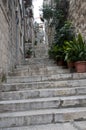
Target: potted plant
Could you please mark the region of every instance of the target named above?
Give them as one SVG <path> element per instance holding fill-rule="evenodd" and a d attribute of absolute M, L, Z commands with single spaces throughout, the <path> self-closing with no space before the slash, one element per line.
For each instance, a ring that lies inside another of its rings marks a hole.
<path fill-rule="evenodd" d="M 52 45 L 48 51 L 49 57 L 50 58 L 56 60 L 57 48 L 57 46 L 56 45 Z"/>
<path fill-rule="evenodd" d="M 73 44 L 73 41 L 66 41 L 64 45 L 64 50 L 65 56 L 65 60 L 67 63 L 68 68 L 74 68 L 75 57 L 74 52 L 75 52 L 73 46 L 74 42 Z"/>
<path fill-rule="evenodd" d="M 29 48 L 26 53 L 25 57 L 28 58 L 30 58 L 32 54 L 32 50 Z"/>
<path fill-rule="evenodd" d="M 59 65 L 63 65 L 64 63 L 64 55 L 63 46 L 57 45 L 54 44 L 51 48 L 50 47 L 48 54 L 49 52 L 49 57 L 53 59 L 54 59 L 58 66 Z"/>
<path fill-rule="evenodd" d="M 86 72 L 86 45 L 81 35 L 82 34 L 78 34 L 78 37 L 73 39 L 73 40 L 74 41 L 66 42 L 67 47 L 68 47 L 65 52 L 66 54 L 65 59 L 70 61 L 75 62 L 75 67 L 77 72 Z"/>
<path fill-rule="evenodd" d="M 56 56 L 57 64 L 58 65 L 63 66 L 64 64 L 64 52 L 63 45 L 58 45 L 57 50 Z"/>
<path fill-rule="evenodd" d="M 77 39 L 75 39 L 75 42 L 74 40 L 76 47 L 75 51 L 76 53 L 75 54 L 76 58 L 75 67 L 77 72 L 86 72 L 86 44 L 81 35 L 82 34 L 79 34 Z"/>

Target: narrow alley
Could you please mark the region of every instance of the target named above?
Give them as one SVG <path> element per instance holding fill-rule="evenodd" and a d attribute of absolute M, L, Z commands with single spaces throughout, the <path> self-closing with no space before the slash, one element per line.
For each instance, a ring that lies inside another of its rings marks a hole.
<path fill-rule="evenodd" d="M 6 2 L 5 0 L 0 0 L 0 18 L 2 15 L 3 22 L 1 27 L 1 18 L 0 21 L 0 50 L 1 48 L 0 55 L 0 86 L 0 130 L 86 130 L 86 63 L 85 66 L 85 72 L 77 72 L 75 66 L 69 68 L 65 57 L 68 56 L 65 54 L 69 52 L 65 50 L 64 65 L 59 64 L 58 56 L 57 54 L 59 46 L 56 44 L 52 48 L 52 44 L 54 36 L 53 35 L 56 31 L 54 27 L 49 26 L 49 21 L 45 17 L 41 24 L 34 22 L 32 0 L 15 0 L 9 3 L 10 0 Z M 80 34 L 75 38 L 77 42 L 81 37 L 80 41 L 84 46 L 84 50 L 85 47 L 83 40 Z M 65 45 L 73 44 L 69 40 Z M 55 5 L 52 0 L 51 1 L 52 5 L 56 6 Z M 53 54 L 49 53 L 49 49 Z M 62 49 L 61 51 L 60 56 L 62 55 Z M 48 5 L 50 1 L 47 1 Z M 4 28 L 7 31 L 3 31 Z M 46 1 L 43 2 L 46 4 Z M 61 28 L 62 30 L 63 24 Z M 82 52 L 86 52 L 85 50 Z M 79 2 L 79 0 L 76 1 Z M 79 41 L 78 44 L 79 46 Z M 74 51 L 73 52 L 75 55 Z M 86 2 L 85 3 L 86 6 Z"/>

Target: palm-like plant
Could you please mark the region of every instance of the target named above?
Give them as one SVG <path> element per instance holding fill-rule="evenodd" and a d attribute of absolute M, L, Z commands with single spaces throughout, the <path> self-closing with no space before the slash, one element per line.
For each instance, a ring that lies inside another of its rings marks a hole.
<path fill-rule="evenodd" d="M 79 61 L 85 61 L 86 59 L 86 45 L 81 35 L 82 34 L 78 34 L 78 37 L 73 39 L 73 41 L 65 42 L 64 50 L 65 52 L 65 60 L 68 61 L 74 61 L 72 62 Z"/>

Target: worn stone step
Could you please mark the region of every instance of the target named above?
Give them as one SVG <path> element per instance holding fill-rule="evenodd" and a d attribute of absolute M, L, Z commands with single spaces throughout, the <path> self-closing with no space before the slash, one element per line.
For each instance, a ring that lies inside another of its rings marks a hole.
<path fill-rule="evenodd" d="M 20 112 L 5 113 L 1 113 L 0 116 L 0 128 L 15 127 L 27 126 L 32 125 L 47 124 L 61 122 L 67 122 L 67 121 L 69 122 L 75 120 L 82 120 L 82 121 L 86 119 L 86 107 L 79 107 L 77 108 L 68 108 L 67 110 L 67 108 L 56 110 L 58 109 L 48 109 L 42 110 L 28 111 L 22 112 L 18 111 Z"/>
<path fill-rule="evenodd" d="M 7 83 L 13 83 L 14 82 L 18 83 L 22 82 L 20 83 L 34 82 L 50 81 L 52 80 L 53 81 L 65 80 L 69 80 L 72 79 L 70 80 L 74 79 L 72 80 L 79 79 L 77 80 L 81 79 L 85 79 L 86 77 L 86 73 L 70 73 L 66 74 L 60 74 L 52 75 L 48 76 L 50 75 L 46 76 L 47 75 L 43 76 L 37 76 L 39 75 L 35 76 L 30 76 L 26 77 L 28 76 L 22 76 L 24 77 L 21 76 L 7 77 Z"/>
<path fill-rule="evenodd" d="M 80 80 L 76 79 L 78 80 L 70 80 L 56 81 L 48 81 L 38 82 L 24 83 L 4 83 L 0 85 L 1 90 L 0 88 L 0 90 L 1 92 L 14 91 L 29 90 L 34 89 L 38 89 L 53 88 L 61 88 L 68 87 L 66 88 L 75 87 L 81 87 L 81 88 L 86 86 L 86 79 L 78 79 Z"/>
<path fill-rule="evenodd" d="M 53 65 L 48 66 L 43 64 L 43 65 L 38 64 L 36 65 L 37 64 L 33 65 L 29 64 L 31 65 L 24 65 L 18 66 L 15 68 L 15 72 L 17 69 L 17 71 L 28 70 L 26 69 L 31 70 L 35 69 L 34 70 L 36 69 L 41 70 L 43 69 L 44 70 L 49 70 L 62 69 L 62 67 L 60 66 L 55 66 L 57 65 L 51 66 Z M 64 70 L 64 69 L 63 68 L 63 70 Z"/>
<path fill-rule="evenodd" d="M 52 68 L 50 67 L 54 68 L 53 67 L 59 68 L 63 68 L 61 66 L 57 66 L 54 62 L 53 66 L 52 64 L 47 65 L 45 64 L 38 64 L 34 63 L 36 64 L 31 64 L 21 65 L 15 66 L 17 67 L 13 70 L 22 70 L 23 68 L 23 70 L 31 68 L 42 68 L 47 67 Z"/>
<path fill-rule="evenodd" d="M 24 64 L 40 64 L 53 65 L 54 63 L 54 61 L 49 59 L 48 57 L 46 58 L 32 58 L 26 59 Z"/>
<path fill-rule="evenodd" d="M 29 126 L 17 127 L 5 128 L 1 128 L 0 130 L 78 130 L 76 129 L 82 130 L 86 130 L 86 121 L 76 121 L 78 122 L 74 121 L 76 122 L 70 121 L 72 122 L 60 123 L 53 124 L 39 125 Z"/>
<path fill-rule="evenodd" d="M 0 92 L 0 100 L 18 100 L 23 99 L 38 98 L 43 98 L 50 97 L 63 96 L 67 96 L 71 95 L 69 96 L 78 95 L 85 95 L 86 93 L 86 87 L 72 87 L 74 88 L 68 87 L 70 88 L 51 88 L 41 89 L 27 90 L 16 91 L 4 92 Z"/>
<path fill-rule="evenodd" d="M 58 74 L 65 73 L 69 73 L 69 70 L 67 69 L 63 69 L 55 67 L 46 68 L 48 67 L 40 68 L 34 67 L 30 68 L 31 67 L 23 69 L 18 70 L 18 69 L 13 72 L 11 72 L 7 75 L 12 76 L 32 76 L 36 75 L 34 76 L 41 75 L 39 76 L 44 75 L 52 75 L 55 74 L 53 75 Z"/>
<path fill-rule="evenodd" d="M 42 109 L 48 109 L 53 108 L 57 109 L 67 107 L 65 108 L 70 107 L 75 107 L 82 106 L 86 106 L 86 96 L 84 95 L 82 96 L 78 95 L 80 96 L 76 96 L 60 97 L 55 97 L 51 98 L 53 97 L 46 98 L 32 99 L 24 100 L 20 100 L 4 101 L 0 101 L 0 112 L 5 112 L 9 111 L 7 112 L 16 111 L 24 111 Z"/>
<path fill-rule="evenodd" d="M 28 65 L 30 63 L 36 63 L 34 64 L 40 63 L 44 63 L 42 64 L 47 63 L 53 64 L 54 62 L 54 60 L 53 59 L 49 59 L 49 57 L 41 58 L 42 57 L 36 58 L 37 57 L 33 57 L 29 58 L 25 58 L 24 62 L 20 64 L 23 65 Z M 21 65 L 16 65 L 19 66 Z"/>
<path fill-rule="evenodd" d="M 55 66 L 50 65 L 52 66 L 42 65 L 38 65 L 34 64 L 36 65 L 28 65 L 20 66 L 16 68 L 15 67 L 15 71 L 30 70 L 28 71 L 32 70 L 36 71 L 34 70 L 36 69 L 41 71 L 44 70 L 47 71 L 45 70 L 50 71 L 60 69 L 61 70 L 65 70 L 66 69 L 67 71 L 67 68 L 63 69 L 63 67 L 62 66 L 58 66 L 54 65 Z"/>

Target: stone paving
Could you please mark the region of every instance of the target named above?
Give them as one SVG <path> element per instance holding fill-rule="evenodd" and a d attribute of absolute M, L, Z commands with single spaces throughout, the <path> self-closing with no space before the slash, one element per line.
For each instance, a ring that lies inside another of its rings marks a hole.
<path fill-rule="evenodd" d="M 53 61 L 47 58 L 46 59 L 46 54 L 45 52 L 45 56 L 36 58 L 27 59 L 24 65 L 17 66 L 17 67 L 14 71 L 14 72 L 9 73 L 9 74 L 7 78 L 7 82 L 0 85 L 0 130 L 68 130 L 86 130 L 86 77 L 86 73 L 70 73 L 69 69 L 64 69 L 60 66 L 55 65 Z M 44 56 L 44 51 L 43 54 Z"/>
<path fill-rule="evenodd" d="M 61 123 L 54 124 L 40 125 L 39 126 L 37 125 L 35 126 L 23 127 L 9 128 L 5 128 L 1 129 L 0 130 L 86 130 L 86 121 L 81 122 L 83 121 L 79 122 L 75 122 Z"/>

